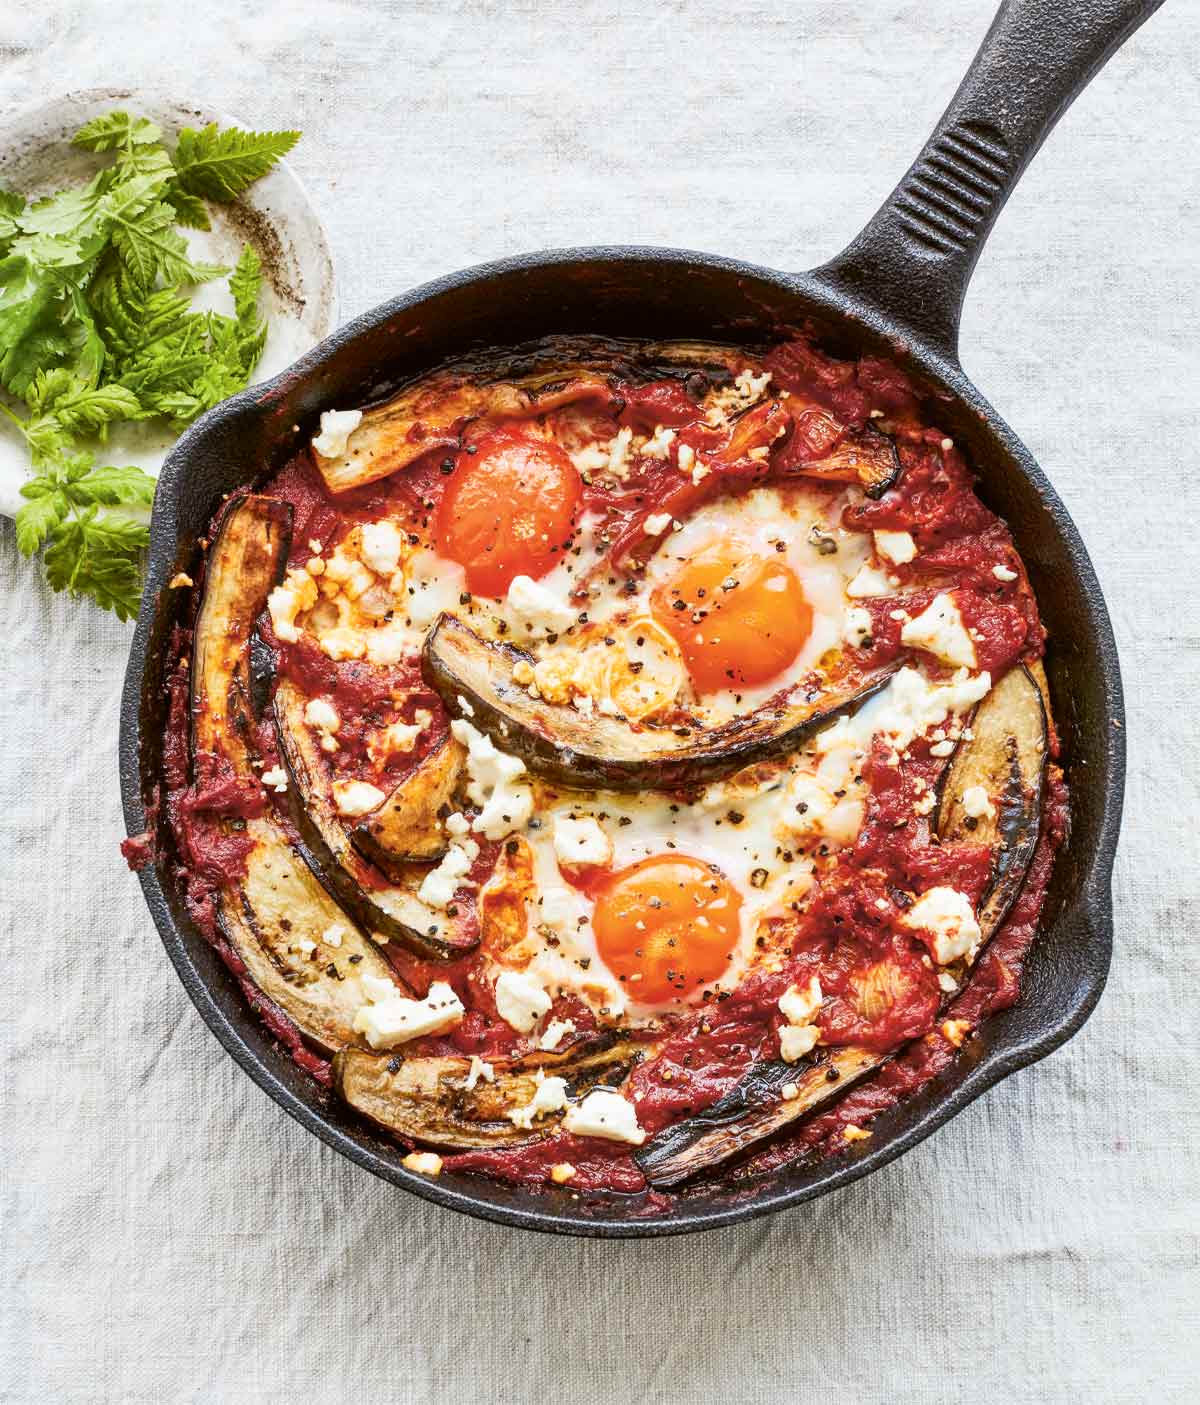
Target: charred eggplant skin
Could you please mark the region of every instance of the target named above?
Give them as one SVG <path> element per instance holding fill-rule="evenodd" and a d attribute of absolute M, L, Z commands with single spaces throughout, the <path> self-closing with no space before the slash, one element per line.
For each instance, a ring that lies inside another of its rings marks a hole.
<path fill-rule="evenodd" d="M 351 1025 L 357 1008 L 366 1000 L 360 982 L 364 973 L 390 979 L 390 969 L 375 948 L 350 922 L 300 860 L 270 815 L 247 821 L 245 832 L 254 839 L 241 884 L 220 891 L 217 902 L 218 925 L 252 983 L 287 1016 L 309 1042 L 330 1054 L 355 1038 Z M 191 674 L 193 763 L 201 751 L 226 764 L 242 781 L 253 778 L 253 713 L 261 698 L 251 646 L 253 628 L 285 566 L 290 540 L 291 508 L 280 501 L 248 494 L 229 503 L 212 546 L 196 626 Z M 321 938 L 335 926 L 342 932 L 336 950 L 323 950 Z"/>
<path fill-rule="evenodd" d="M 532 697 L 513 677 L 518 664 L 530 658 L 514 646 L 486 641 L 453 616 L 442 615 L 428 635 L 421 660 L 425 676 L 453 716 L 465 716 L 500 748 L 519 756 L 533 774 L 569 788 L 637 792 L 647 789 L 680 790 L 725 778 L 751 764 L 789 753 L 841 713 L 864 702 L 886 684 L 901 662 L 896 661 L 846 686 L 770 703 L 749 716 L 710 731 L 684 734 L 664 729 L 635 728 L 620 718 L 581 715 L 575 709 Z"/>
<path fill-rule="evenodd" d="M 992 880 L 980 906 L 981 947 L 997 932 L 1021 888 L 1039 838 L 1049 729 L 1042 691 L 1030 671 L 1020 665 L 1007 673 L 977 708 L 971 723 L 972 741 L 961 744 L 943 776 L 935 827 L 940 843 L 989 843 L 993 853 Z M 854 1085 L 885 1063 L 890 1056 L 847 1045 L 819 1055 L 802 1069 L 774 1061 L 755 1066 L 736 1088 L 701 1114 L 668 1128 L 634 1154 L 651 1185 L 669 1187 L 725 1162 L 789 1126 Z M 966 827 L 961 801 L 963 788 L 981 783 L 990 794 L 1001 797 L 987 830 Z M 786 1081 L 796 1083 L 796 1093 L 784 1101 L 779 1090 Z M 838 1078 L 829 1082 L 828 1069 L 837 1069 Z"/>
<path fill-rule="evenodd" d="M 401 1057 L 347 1048 L 333 1060 L 333 1087 L 342 1101 L 383 1130 L 407 1141 L 448 1149 L 462 1150 L 522 1144 L 537 1140 L 557 1126 L 556 1115 L 541 1121 L 534 1130 L 519 1129 L 506 1114 L 529 1103 L 535 1094 L 539 1072 L 564 1078 L 570 1098 L 579 1098 L 596 1086 L 618 1086 L 641 1056 L 641 1046 L 614 1030 L 582 1040 L 560 1052 L 531 1054 L 515 1061 L 495 1061 L 491 1079 L 480 1078 L 471 1084 L 468 1058 Z"/>
<path fill-rule="evenodd" d="M 650 1183 L 658 1187 L 671 1187 L 738 1155 L 847 1091 L 881 1064 L 883 1057 L 863 1049 L 849 1047 L 823 1051 L 802 1068 L 776 1059 L 759 1064 L 729 1093 L 698 1115 L 668 1127 L 633 1155 Z M 794 1095 L 784 1099 L 783 1088 L 790 1083 L 795 1089 Z"/>

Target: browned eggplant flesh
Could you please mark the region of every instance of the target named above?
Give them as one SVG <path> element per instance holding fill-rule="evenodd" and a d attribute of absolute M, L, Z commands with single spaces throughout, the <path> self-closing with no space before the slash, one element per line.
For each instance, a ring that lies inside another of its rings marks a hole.
<path fill-rule="evenodd" d="M 686 789 L 728 777 L 752 764 L 789 753 L 844 712 L 855 709 L 885 685 L 900 666 L 895 661 L 848 682 L 800 688 L 725 726 L 709 729 L 637 727 L 618 717 L 582 715 L 571 707 L 546 701 L 516 681 L 514 674 L 530 657 L 515 646 L 485 640 L 453 616 L 444 615 L 428 634 L 423 657 L 425 676 L 453 715 L 466 716 L 499 747 L 518 756 L 531 772 L 562 786 L 626 791 Z"/>
<path fill-rule="evenodd" d="M 511 1145 L 535 1140 L 556 1127 L 562 1110 L 540 1116 L 527 1128 L 509 1115 L 532 1104 L 542 1075 L 564 1078 L 569 1100 L 577 1100 L 597 1086 L 618 1087 L 638 1059 L 642 1046 L 614 1032 L 580 1041 L 564 1051 L 535 1053 L 516 1061 L 418 1057 L 402 1058 L 347 1047 L 334 1061 L 334 1085 L 342 1100 L 371 1122 L 405 1140 L 446 1149 L 468 1149 Z"/>
<path fill-rule="evenodd" d="M 237 822 L 253 840 L 242 883 L 219 891 L 218 924 L 253 982 L 316 1047 L 331 1052 L 354 1040 L 353 1016 L 366 999 L 361 983 L 364 974 L 390 979 L 390 969 L 372 942 L 353 924 L 301 860 L 274 819 L 268 814 Z M 249 643 L 254 624 L 284 567 L 290 536 L 290 509 L 276 500 L 249 495 L 229 505 L 214 542 L 196 623 L 192 673 L 192 752 L 217 758 L 242 781 L 258 780 L 251 740 L 254 728 L 249 701 Z"/>

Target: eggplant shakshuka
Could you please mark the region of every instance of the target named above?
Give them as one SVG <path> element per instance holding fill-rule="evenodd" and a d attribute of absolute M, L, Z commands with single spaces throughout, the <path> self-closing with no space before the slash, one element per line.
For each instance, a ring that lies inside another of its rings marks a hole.
<path fill-rule="evenodd" d="M 326 411 L 315 438 L 261 486 L 225 501 L 211 530 L 193 621 L 174 638 L 163 781 L 175 863 L 190 911 L 281 1045 L 336 1098 L 405 1147 L 417 1172 L 464 1171 L 577 1192 L 662 1192 L 696 1177 L 744 1177 L 871 1138 L 871 1120 L 946 1067 L 991 1011 L 1013 1004 L 1066 818 L 1036 602 L 1006 526 L 977 499 L 964 455 L 936 424 L 936 403 L 882 359 L 836 360 L 798 335 L 762 351 L 704 344 L 553 340 L 441 367 L 380 405 Z"/>

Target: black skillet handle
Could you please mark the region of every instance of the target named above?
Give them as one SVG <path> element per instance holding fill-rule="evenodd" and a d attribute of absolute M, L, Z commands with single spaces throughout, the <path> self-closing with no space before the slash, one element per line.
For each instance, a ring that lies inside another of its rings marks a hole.
<path fill-rule="evenodd" d="M 939 354 L 956 362 L 960 313 L 966 289 L 982 246 L 1016 182 L 1060 116 L 1109 57 L 1162 4 L 1164 0 L 1004 0 L 969 70 L 921 154 L 866 228 L 841 254 L 813 274 L 831 287 L 875 308 L 886 322 L 899 323 Z"/>

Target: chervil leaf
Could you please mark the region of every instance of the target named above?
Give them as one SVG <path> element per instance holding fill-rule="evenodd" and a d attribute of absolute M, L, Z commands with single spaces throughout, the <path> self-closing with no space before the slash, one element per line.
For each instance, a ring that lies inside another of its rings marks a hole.
<path fill-rule="evenodd" d="M 91 388 L 83 388 L 61 398 L 54 405 L 52 414 L 67 434 L 76 436 L 94 434 L 113 421 L 140 418 L 141 408 L 135 393 L 117 383 Z"/>
<path fill-rule="evenodd" d="M 166 190 L 163 197 L 175 211 L 177 222 L 186 227 L 207 230 L 211 228 L 211 222 L 204 201 L 182 189 L 177 183 L 173 182 Z"/>
<path fill-rule="evenodd" d="M 244 331 L 256 331 L 258 323 L 258 301 L 261 289 L 261 262 L 255 250 L 250 245 L 245 245 L 234 270 L 229 279 L 229 288 L 234 301 L 236 317 L 240 328 Z"/>
<path fill-rule="evenodd" d="M 8 246 L 18 232 L 17 218 L 25 208 L 25 201 L 23 197 L 0 187 L 0 256 L 7 254 L 9 250 Z"/>
<path fill-rule="evenodd" d="M 248 132 L 234 127 L 219 132 L 215 123 L 200 130 L 186 128 L 180 133 L 175 159 L 179 185 L 189 193 L 219 202 L 231 201 L 270 170 L 274 164 L 294 146 L 300 135 L 298 131 Z"/>
<path fill-rule="evenodd" d="M 193 264 L 189 259 L 186 241 L 174 228 L 174 211 L 168 204 L 156 202 L 134 218 L 115 217 L 113 242 L 122 263 L 135 282 L 144 289 L 152 288 L 159 274 L 169 284 L 193 284 L 206 281 L 226 271 L 223 267 Z"/>
<path fill-rule="evenodd" d="M 62 333 L 58 318 L 58 295 L 54 285 L 39 274 L 32 262 L 24 255 L 11 255 L 0 261 L 0 385 L 22 396 L 41 365 L 51 364 L 69 349 L 69 343 Z"/>
<path fill-rule="evenodd" d="M 157 146 L 136 146 L 118 155 L 117 169 L 122 180 L 127 179 L 135 175 L 152 179 L 161 193 L 173 178 L 174 168 L 169 155 L 164 148 Z"/>
<path fill-rule="evenodd" d="M 105 466 L 92 468 L 72 483 L 69 490 L 73 501 L 111 506 L 125 505 L 148 506 L 152 504 L 156 485 L 155 479 L 137 466 Z"/>
<path fill-rule="evenodd" d="M 14 519 L 18 549 L 26 556 L 34 554 L 43 544 L 50 533 L 62 520 L 70 508 L 65 494 L 46 479 L 38 478 L 23 486 L 21 493 L 29 499 L 18 511 Z"/>
<path fill-rule="evenodd" d="M 245 386 L 263 347 L 267 326 L 258 314 L 262 271 L 253 250 L 244 250 L 229 282 L 235 316 L 192 310 L 188 286 L 229 271 L 193 261 L 178 225 L 209 228 L 205 199 L 231 200 L 295 144 L 296 133 L 185 131 L 180 138 L 178 172 L 154 122 L 120 110 L 95 119 L 75 134 L 75 146 L 113 157 L 90 181 L 27 205 L 22 197 L 0 190 L 0 386 L 26 402 L 27 416 L 0 400 L 0 409 L 23 433 L 36 476 L 27 483 L 17 521 L 17 545 L 28 555 L 41 550 L 51 588 L 87 597 L 126 620 L 137 610 L 142 556 L 149 534 L 143 518 L 156 486 L 151 476 L 133 466 L 96 465 L 92 452 L 80 443 L 104 439 L 109 423 L 158 415 L 181 425 Z"/>
<path fill-rule="evenodd" d="M 136 613 L 140 597 L 140 556 L 148 541 L 148 527 L 125 517 L 96 517 L 97 509 L 92 507 L 58 524 L 51 532 L 44 558 L 48 583 L 52 589 L 90 597 L 103 608 L 113 610 L 123 621 Z"/>
<path fill-rule="evenodd" d="M 126 112 L 117 110 L 95 118 L 77 131 L 71 139 L 72 145 L 98 152 L 105 152 L 119 147 L 151 145 L 161 140 L 162 130 L 158 125 L 143 117 L 133 118 Z"/>

